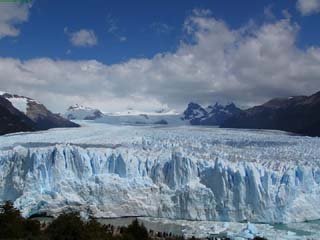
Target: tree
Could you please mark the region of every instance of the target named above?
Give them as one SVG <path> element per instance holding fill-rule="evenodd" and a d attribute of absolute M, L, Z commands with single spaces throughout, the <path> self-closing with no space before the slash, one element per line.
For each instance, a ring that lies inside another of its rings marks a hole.
<path fill-rule="evenodd" d="M 124 230 L 123 237 L 124 240 L 149 240 L 148 232 L 144 225 L 143 224 L 139 224 L 138 220 L 136 219 Z"/>
<path fill-rule="evenodd" d="M 50 240 L 85 240 L 85 227 L 78 213 L 68 213 L 66 214 L 62 214 L 50 224 L 46 230 L 46 234 Z"/>
<path fill-rule="evenodd" d="M 0 224 L 1 228 L 0 235 L 0 239 L 5 239 L 5 238 L 9 239 L 13 239 L 22 238 L 23 236 L 24 229 L 23 224 L 23 219 L 19 210 L 15 208 L 14 207 L 12 202 L 8 201 L 7 201 L 2 205 L 0 207 Z"/>
<path fill-rule="evenodd" d="M 85 233 L 86 239 L 91 240 L 104 240 L 111 239 L 112 237 L 112 235 L 107 233 L 107 232 L 103 226 L 93 218 L 91 218 L 89 222 L 85 224 Z"/>
<path fill-rule="evenodd" d="M 21 215 L 20 211 L 14 207 L 12 202 L 7 201 L 2 205 L 0 207 L 0 229 L 1 227 L 0 235 L 0 239 L 37 239 L 41 236 L 40 227 L 40 222 L 36 221 L 24 219 Z"/>

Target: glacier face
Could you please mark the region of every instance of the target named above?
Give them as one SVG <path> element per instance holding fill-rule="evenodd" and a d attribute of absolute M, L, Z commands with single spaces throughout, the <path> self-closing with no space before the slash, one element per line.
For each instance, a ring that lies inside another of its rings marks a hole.
<path fill-rule="evenodd" d="M 162 217 L 176 219 L 201 220 L 236 221 L 248 220 L 263 222 L 296 222 L 320 218 L 320 209 L 313 207 L 320 204 L 320 139 L 307 137 L 291 136 L 281 132 L 271 131 L 252 131 L 183 126 L 178 127 L 132 126 L 112 126 L 104 124 L 86 124 L 80 129 L 57 129 L 36 133 L 13 134 L 0 137 L 0 200 L 12 200 L 23 212 L 25 216 L 42 213 L 55 215 L 67 209 L 75 210 L 98 217 L 139 216 Z"/>

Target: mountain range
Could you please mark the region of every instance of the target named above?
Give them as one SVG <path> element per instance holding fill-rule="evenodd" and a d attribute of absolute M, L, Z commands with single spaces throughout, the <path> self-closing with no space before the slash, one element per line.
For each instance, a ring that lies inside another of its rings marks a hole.
<path fill-rule="evenodd" d="M 320 136 L 320 91 L 310 96 L 298 96 L 286 98 L 275 98 L 263 104 L 240 112 L 240 113 L 233 116 L 221 124 L 221 127 L 232 128 L 264 129 L 270 129 L 286 131 L 298 134 L 310 136 Z"/>
<path fill-rule="evenodd" d="M 218 103 L 214 104 L 216 105 L 211 105 L 206 108 L 204 108 L 200 105 L 196 103 L 191 102 L 190 104 L 189 102 L 187 109 L 183 112 L 183 116 L 182 119 L 185 120 L 189 121 L 191 125 L 212 125 L 219 126 L 225 122 L 227 120 L 233 116 L 240 113 L 241 109 L 237 107 L 234 103 L 231 103 L 226 105 L 222 105 Z"/>
<path fill-rule="evenodd" d="M 78 104 L 69 107 L 64 115 L 64 116 L 70 120 L 93 120 L 97 122 L 103 122 L 111 124 L 163 124 L 184 125 L 188 124 L 195 125 L 213 125 L 218 126 L 222 124 L 233 115 L 237 114 L 242 111 L 233 103 L 222 105 L 218 103 L 211 105 L 206 108 L 204 108 L 200 105 L 196 103 L 189 103 L 187 109 L 181 114 L 180 114 L 173 110 L 164 110 L 153 112 L 144 112 L 136 111 L 131 109 L 125 112 L 111 113 L 104 113 L 98 109 L 82 106 Z"/>
<path fill-rule="evenodd" d="M 102 122 L 114 124 L 173 124 L 178 125 L 185 124 L 211 126 L 219 126 L 223 128 L 271 129 L 285 131 L 308 136 L 320 136 L 320 92 L 314 94 L 310 96 L 298 96 L 283 98 L 275 98 L 263 104 L 244 110 L 240 109 L 233 103 L 223 105 L 218 103 L 209 106 L 205 108 L 198 104 L 193 102 L 189 103 L 185 111 L 181 115 L 171 111 L 151 114 L 136 114 L 130 113 L 124 115 L 118 114 L 105 114 L 98 109 L 76 105 L 69 107 L 66 113 L 62 116 L 51 112 L 42 104 L 33 99 L 18 95 L 0 92 L 0 134 L 6 134 L 15 132 L 45 130 L 52 128 L 67 127 L 78 127 L 79 125 L 69 120 L 94 120 L 98 122 Z"/>
<path fill-rule="evenodd" d="M 204 108 L 200 105 L 196 103 L 190 103 L 183 114 L 183 119 L 189 121 L 191 125 L 217 125 L 223 128 L 265 129 L 286 131 L 289 132 L 309 136 L 320 136 L 320 91 L 310 96 L 295 96 L 283 98 L 275 98 L 261 105 L 258 105 L 248 109 L 242 110 L 232 103 L 225 106 L 217 103 L 215 105 Z"/>
<path fill-rule="evenodd" d="M 96 122 L 103 123 L 119 125 L 143 125 L 147 124 L 164 125 L 170 124 L 173 125 L 180 125 L 185 123 L 181 119 L 181 115 L 173 110 L 167 109 L 161 109 L 157 111 L 151 112 L 146 112 L 138 111 L 133 109 L 129 109 L 123 112 L 105 113 L 98 109 L 80 105 L 76 104 L 69 107 L 63 115 L 66 118 L 70 120 L 91 120 Z"/>

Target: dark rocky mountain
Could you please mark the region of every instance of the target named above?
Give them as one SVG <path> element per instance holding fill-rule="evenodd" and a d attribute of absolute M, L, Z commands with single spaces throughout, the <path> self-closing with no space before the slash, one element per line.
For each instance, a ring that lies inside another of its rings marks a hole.
<path fill-rule="evenodd" d="M 207 111 L 198 104 L 196 103 L 191 102 L 190 104 L 189 102 L 187 109 L 184 111 L 182 119 L 184 120 L 188 120 L 193 125 L 200 125 L 202 120 L 203 119 L 208 115 Z"/>
<path fill-rule="evenodd" d="M 30 98 L 25 97 L 6 93 L 0 93 L 1 109 L 0 113 L 1 123 L 1 129 L 0 134 L 12 133 L 14 132 L 29 131 L 46 130 L 51 128 L 72 127 L 79 127 L 79 125 L 68 120 L 64 118 L 57 114 L 50 112 L 45 106 Z"/>
<path fill-rule="evenodd" d="M 309 136 L 320 136 L 320 92 L 310 96 L 299 96 L 287 98 L 279 98 L 273 99 L 259 106 L 254 107 L 247 110 L 243 111 L 224 122 L 221 126 L 231 128 L 265 129 L 270 129 L 281 130 Z"/>
<path fill-rule="evenodd" d="M 202 125 L 219 125 L 219 126 L 225 122 L 227 120 L 233 116 L 239 114 L 242 110 L 237 107 L 236 106 L 234 103 L 230 103 L 230 104 L 224 106 L 220 104 L 217 103 L 213 106 L 209 106 L 208 109 L 208 116 L 204 119 L 201 122 Z"/>
<path fill-rule="evenodd" d="M 184 110 L 183 116 L 183 120 L 187 120 L 193 125 L 220 125 L 226 121 L 226 120 L 235 115 L 241 112 L 241 109 L 240 109 L 233 103 L 226 105 L 225 106 L 218 103 L 217 104 L 208 106 L 206 109 L 200 106 L 199 104 L 195 103 L 190 103 L 185 111 Z"/>
<path fill-rule="evenodd" d="M 0 97 L 0 135 L 16 132 L 28 131 L 32 131 L 36 130 L 36 127 L 34 123 L 27 117 L 22 113 L 15 108 L 13 106 L 8 100 L 1 96 Z"/>
<path fill-rule="evenodd" d="M 32 121 L 36 123 L 37 128 L 41 129 L 42 130 L 46 130 L 52 128 L 74 127 L 79 127 L 79 125 L 75 123 L 64 118 L 58 114 L 55 114 L 49 111 L 45 106 L 34 101 L 30 101 L 28 105 L 28 109 L 26 114 Z"/>

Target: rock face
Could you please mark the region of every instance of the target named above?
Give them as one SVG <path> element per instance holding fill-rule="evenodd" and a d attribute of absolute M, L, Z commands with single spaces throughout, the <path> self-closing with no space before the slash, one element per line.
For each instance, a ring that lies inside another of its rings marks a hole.
<path fill-rule="evenodd" d="M 183 120 L 189 120 L 191 124 L 196 125 L 200 125 L 201 120 L 207 117 L 208 114 L 206 110 L 199 105 L 199 104 L 191 102 L 190 104 L 189 102 L 187 109 L 184 111 L 183 116 Z"/>
<path fill-rule="evenodd" d="M 270 129 L 282 130 L 304 135 L 313 136 L 320 136 L 320 92 L 319 92 L 311 96 L 302 96 L 286 98 L 276 98 L 262 105 L 251 108 L 236 115 L 226 121 L 222 125 L 222 127 L 235 128 Z"/>
<path fill-rule="evenodd" d="M 185 111 L 184 110 L 183 116 L 183 120 L 187 120 L 193 125 L 217 125 L 217 126 L 221 125 L 227 120 L 233 116 L 238 114 L 242 111 L 237 107 L 236 107 L 234 103 L 231 103 L 225 106 L 218 103 L 217 104 L 208 106 L 206 109 L 200 106 L 199 104 L 195 103 L 190 103 Z"/>
<path fill-rule="evenodd" d="M 210 105 L 207 109 L 208 114 L 206 118 L 201 121 L 201 125 L 221 125 L 226 121 L 232 117 L 240 113 L 242 110 L 237 107 L 236 106 L 234 103 L 230 103 L 230 104 L 224 106 L 220 104 L 216 103 L 215 105 L 211 106 Z"/>
<path fill-rule="evenodd" d="M 1 135 L 14 132 L 29 131 L 35 130 L 35 124 L 28 118 L 22 113 L 13 107 L 11 103 L 7 100 L 4 97 L 0 96 L 0 135 Z"/>
<path fill-rule="evenodd" d="M 65 119 L 59 115 L 51 112 L 43 105 L 30 98 L 6 93 L 0 93 L 2 111 L 0 116 L 3 121 L 2 130 L 0 134 L 13 133 L 11 132 L 27 131 L 46 130 L 51 128 L 72 127 L 78 127 L 79 125 L 69 121 L 70 120 Z M 8 114 L 12 114 L 9 116 Z"/>
<path fill-rule="evenodd" d="M 319 219 L 320 209 L 313 207 L 320 204 L 320 169 L 319 165 L 320 139 L 304 137 L 293 137 L 279 133 L 268 132 L 262 133 L 238 130 L 208 129 L 189 127 L 171 128 L 169 132 L 165 128 L 98 125 L 91 127 L 50 131 L 39 134 L 27 134 L 19 136 L 0 137 L 0 200 L 13 200 L 16 206 L 22 209 L 25 216 L 42 213 L 55 215 L 69 208 L 99 217 L 141 216 L 162 217 L 174 219 L 236 221 L 248 220 L 266 222 L 292 222 Z"/>
<path fill-rule="evenodd" d="M 72 127 L 79 127 L 79 125 L 64 118 L 57 114 L 55 114 L 49 111 L 44 105 L 34 102 L 30 102 L 28 106 L 27 115 L 32 121 L 36 123 L 37 128 L 41 130 L 46 130 L 51 128 Z"/>

